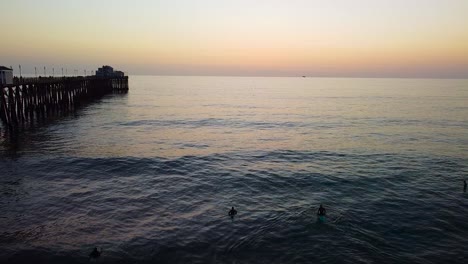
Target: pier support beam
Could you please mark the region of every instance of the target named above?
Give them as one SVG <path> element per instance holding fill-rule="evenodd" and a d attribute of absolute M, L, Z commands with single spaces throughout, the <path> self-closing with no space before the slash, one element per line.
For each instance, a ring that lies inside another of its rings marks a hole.
<path fill-rule="evenodd" d="M 128 77 L 102 77 L 88 76 L 90 77 L 36 78 L 22 78 L 21 81 L 11 85 L 0 86 L 0 120 L 8 127 L 16 127 L 27 122 L 32 123 L 36 120 L 40 119 L 44 119 L 54 115 L 63 114 L 72 110 L 86 102 L 91 100 L 100 98 L 106 94 L 114 92 L 128 92 Z"/>

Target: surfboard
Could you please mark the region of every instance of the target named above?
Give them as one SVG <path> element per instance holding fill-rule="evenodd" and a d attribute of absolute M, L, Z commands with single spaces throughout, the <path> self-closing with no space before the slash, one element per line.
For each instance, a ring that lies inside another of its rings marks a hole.
<path fill-rule="evenodd" d="M 324 223 L 326 220 L 326 216 L 324 215 L 318 215 L 317 217 L 317 221 L 320 222 Z"/>

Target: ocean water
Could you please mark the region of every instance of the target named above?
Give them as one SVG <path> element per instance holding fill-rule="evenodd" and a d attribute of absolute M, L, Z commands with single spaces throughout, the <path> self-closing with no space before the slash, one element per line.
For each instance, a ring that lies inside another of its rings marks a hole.
<path fill-rule="evenodd" d="M 104 248 L 98 263 L 465 263 L 468 258 L 468 194 L 463 191 L 463 180 L 468 178 L 468 80 L 287 78 L 231 77 L 178 77 L 130 76 L 130 93 L 109 95 L 66 116 L 33 126 L 20 132 L 15 137 L 0 128 L 0 263 L 89 263 L 88 255 L 94 247 Z M 317 221 L 316 210 L 321 203 L 328 210 L 325 222 Z M 232 205 L 239 213 L 232 219 L 227 214 Z"/>

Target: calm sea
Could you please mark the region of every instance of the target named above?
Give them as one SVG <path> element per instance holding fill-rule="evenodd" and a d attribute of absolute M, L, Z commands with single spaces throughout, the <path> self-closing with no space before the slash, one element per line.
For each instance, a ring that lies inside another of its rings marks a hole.
<path fill-rule="evenodd" d="M 130 93 L 109 95 L 67 116 L 26 129 L 14 140 L 1 128 L 0 136 L 0 263 L 89 263 L 88 255 L 94 247 L 104 248 L 99 263 L 464 263 L 468 258 L 468 194 L 463 192 L 463 180 L 468 178 L 468 80 L 373 79 L 130 76 Z M 317 222 L 316 211 L 321 203 L 328 211 L 326 222 Z M 226 214 L 232 205 L 239 211 L 233 220 Z"/>

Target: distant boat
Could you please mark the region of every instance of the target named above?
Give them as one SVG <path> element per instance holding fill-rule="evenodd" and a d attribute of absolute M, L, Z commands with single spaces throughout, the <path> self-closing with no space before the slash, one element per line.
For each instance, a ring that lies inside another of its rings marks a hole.
<path fill-rule="evenodd" d="M 306 78 L 306 76 L 301 76 L 304 78 Z"/>

